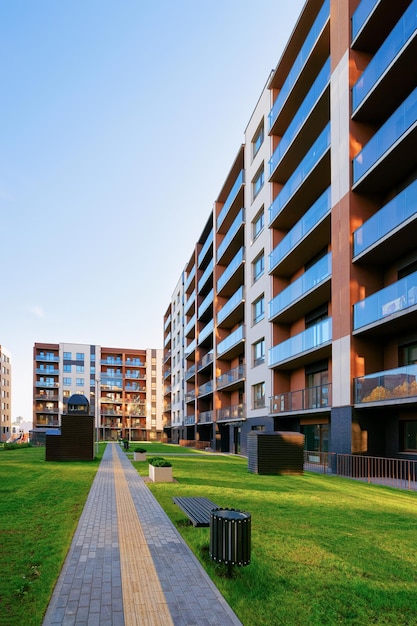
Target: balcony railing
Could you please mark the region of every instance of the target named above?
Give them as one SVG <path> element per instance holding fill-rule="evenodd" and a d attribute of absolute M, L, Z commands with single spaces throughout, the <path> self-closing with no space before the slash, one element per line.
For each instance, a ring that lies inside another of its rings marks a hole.
<path fill-rule="evenodd" d="M 244 340 L 244 327 L 245 326 L 241 325 L 226 338 L 217 345 L 217 355 L 220 356 L 229 351 L 233 347 Z"/>
<path fill-rule="evenodd" d="M 277 265 L 321 222 L 321 220 L 329 214 L 331 210 L 331 196 L 329 187 L 318 199 L 288 233 L 269 255 L 270 263 L 270 267 L 269 272 L 272 272 Z"/>
<path fill-rule="evenodd" d="M 57 388 L 59 387 L 59 383 L 54 381 L 36 381 L 35 386 L 35 387 L 40 388 L 38 387 L 47 388 Z"/>
<path fill-rule="evenodd" d="M 229 229 L 223 240 L 220 244 L 217 249 L 217 261 L 219 261 L 230 244 L 236 235 L 240 228 L 244 223 L 244 219 L 245 213 L 243 207 L 239 212 Z"/>
<path fill-rule="evenodd" d="M 196 396 L 195 389 L 191 390 L 185 394 L 185 401 L 188 402 L 194 401 Z"/>
<path fill-rule="evenodd" d="M 198 282 L 198 291 L 200 292 L 209 278 L 213 273 L 213 269 L 214 265 L 213 259 L 212 258 L 208 265 L 203 274 Z"/>
<path fill-rule="evenodd" d="M 195 375 L 196 370 L 196 366 L 194 363 L 190 368 L 186 370 L 185 375 L 185 379 L 187 380 L 191 378 Z"/>
<path fill-rule="evenodd" d="M 184 286 L 185 291 L 187 290 L 192 281 L 196 274 L 196 267 L 194 266 L 188 275 Z"/>
<path fill-rule="evenodd" d="M 230 385 L 236 382 L 245 378 L 245 368 L 244 364 L 242 364 L 218 376 L 216 380 L 217 388 L 219 389 Z"/>
<path fill-rule="evenodd" d="M 355 404 L 375 402 L 385 403 L 390 400 L 395 401 L 410 398 L 417 398 L 417 365 L 410 365 L 394 369 L 382 371 L 360 377 L 354 379 L 354 400 Z"/>
<path fill-rule="evenodd" d="M 302 354 L 316 349 L 330 343 L 332 338 L 332 318 L 328 318 L 294 336 L 278 344 L 269 350 L 269 367 L 274 367 L 289 360 L 294 359 Z"/>
<path fill-rule="evenodd" d="M 405 12 L 368 65 L 352 89 L 352 99 L 353 113 L 361 104 L 375 85 L 407 43 L 417 28 L 417 0 L 414 0 Z"/>
<path fill-rule="evenodd" d="M 362 0 L 359 4 L 352 17 L 352 39 L 354 40 L 369 18 L 375 7 L 379 4 L 380 0 Z"/>
<path fill-rule="evenodd" d="M 240 189 L 244 182 L 244 170 L 241 170 L 221 210 L 217 218 L 217 231 L 220 228 L 227 215 L 227 214 L 230 209 Z"/>
<path fill-rule="evenodd" d="M 198 343 L 199 345 L 209 336 L 213 333 L 214 327 L 214 321 L 212 318 L 199 333 L 198 338 Z"/>
<path fill-rule="evenodd" d="M 197 422 L 200 423 L 211 423 L 213 420 L 213 412 L 214 411 L 210 410 L 208 411 L 200 412 L 197 417 Z"/>
<path fill-rule="evenodd" d="M 330 124 L 328 124 L 311 147 L 301 162 L 299 166 L 285 184 L 269 208 L 269 227 L 274 221 L 294 194 L 302 185 L 316 165 L 328 150 L 330 146 Z"/>
<path fill-rule="evenodd" d="M 214 290 L 212 289 L 209 293 L 204 299 L 202 303 L 199 305 L 198 310 L 198 317 L 200 318 L 213 302 L 214 300 Z"/>
<path fill-rule="evenodd" d="M 200 266 L 210 247 L 213 243 L 213 231 L 211 231 L 206 240 L 198 256 L 198 265 Z"/>
<path fill-rule="evenodd" d="M 406 134 L 409 129 L 415 125 L 417 121 L 417 87 L 413 91 L 401 105 L 370 140 L 353 160 L 353 184 L 357 183 L 377 162 L 384 154 L 388 152 L 401 137 Z"/>
<path fill-rule="evenodd" d="M 331 72 L 330 65 L 330 57 L 326 62 L 321 70 L 307 95 L 287 129 L 281 139 L 270 160 L 270 176 L 273 173 L 297 135 L 300 130 L 310 115 L 315 105 L 329 84 Z"/>
<path fill-rule="evenodd" d="M 199 385 L 198 390 L 198 397 L 209 394 L 213 392 L 213 381 L 209 381 L 201 385 Z"/>
<path fill-rule="evenodd" d="M 243 300 L 243 286 L 241 286 L 227 301 L 223 306 L 217 313 L 217 323 L 220 324 L 230 315 Z"/>
<path fill-rule="evenodd" d="M 213 362 L 214 356 L 214 354 L 212 350 L 202 357 L 198 363 L 198 371 L 202 370 L 205 367 L 209 365 Z"/>
<path fill-rule="evenodd" d="M 196 294 L 196 290 L 194 289 L 192 293 L 190 295 L 186 300 L 184 306 L 184 313 L 188 312 L 187 311 L 195 300 Z"/>
<path fill-rule="evenodd" d="M 359 228 L 353 233 L 353 257 L 365 251 L 387 235 L 393 230 L 397 228 L 408 219 L 417 215 L 417 181 L 415 181 L 407 187 L 369 219 Z"/>
<path fill-rule="evenodd" d="M 274 414 L 309 410 L 322 409 L 331 407 L 331 383 L 330 383 L 275 395 L 270 398 L 270 413 Z"/>
<path fill-rule="evenodd" d="M 36 355 L 35 360 L 38 362 L 50 362 L 59 363 L 59 356 L 52 355 L 50 354 L 40 354 Z"/>
<path fill-rule="evenodd" d="M 303 45 L 289 73 L 269 114 L 269 130 L 271 129 L 281 111 L 299 76 L 319 36 L 330 16 L 330 0 L 325 0 L 321 9 L 312 27 L 304 41 Z"/>
<path fill-rule="evenodd" d="M 234 405 L 227 407 L 222 408 L 217 410 L 217 422 L 227 421 L 247 419 L 245 414 L 246 410 L 246 405 L 242 403 L 240 404 Z"/>
<path fill-rule="evenodd" d="M 193 339 L 185 348 L 185 356 L 188 357 L 196 348 L 196 339 Z"/>
<path fill-rule="evenodd" d="M 37 368 L 36 369 L 36 374 L 42 375 L 45 376 L 50 376 L 59 375 L 59 369 L 58 369 Z"/>
<path fill-rule="evenodd" d="M 244 260 L 244 250 L 242 246 L 238 252 L 224 271 L 220 277 L 217 282 L 217 291 L 220 292 L 235 273 L 240 266 Z"/>
<path fill-rule="evenodd" d="M 281 312 L 295 302 L 306 295 L 310 291 L 326 281 L 331 277 L 331 253 L 329 253 L 321 259 L 291 284 L 277 295 L 274 299 L 269 302 L 269 320 L 271 320 Z"/>
<path fill-rule="evenodd" d="M 188 322 L 185 327 L 184 332 L 184 333 L 187 337 L 189 333 L 192 328 L 195 327 L 196 321 L 196 314 L 194 314 L 190 320 Z"/>
<path fill-rule="evenodd" d="M 195 416 L 196 415 L 186 415 L 184 419 L 184 424 L 187 425 L 192 425 L 196 423 Z"/>
<path fill-rule="evenodd" d="M 404 310 L 417 304 L 417 271 L 357 303 L 354 306 L 353 325 L 355 330 L 373 323 L 383 320 L 394 313 Z"/>

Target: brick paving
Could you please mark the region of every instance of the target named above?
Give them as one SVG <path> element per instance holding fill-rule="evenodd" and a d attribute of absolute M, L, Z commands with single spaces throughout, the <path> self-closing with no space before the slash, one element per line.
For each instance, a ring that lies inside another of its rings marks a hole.
<path fill-rule="evenodd" d="M 240 622 L 181 537 L 127 457 L 118 444 L 108 444 L 85 505 L 68 554 L 43 621 L 43 626 L 210 626 L 242 626 Z"/>

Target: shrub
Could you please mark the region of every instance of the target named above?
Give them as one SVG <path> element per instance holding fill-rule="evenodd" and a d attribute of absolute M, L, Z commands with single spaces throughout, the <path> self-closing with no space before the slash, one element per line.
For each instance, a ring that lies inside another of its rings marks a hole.
<path fill-rule="evenodd" d="M 172 466 L 171 462 L 170 462 L 165 459 L 161 457 L 151 457 L 153 458 L 149 459 L 149 464 L 154 466 L 155 467 L 172 467 Z"/>
<path fill-rule="evenodd" d="M 134 450 L 134 452 L 139 453 L 146 453 L 146 449 L 142 447 L 135 447 Z"/>
<path fill-rule="evenodd" d="M 33 447 L 31 443 L 7 443 L 7 442 L 3 444 L 4 451 L 5 450 L 13 450 L 17 449 Z"/>

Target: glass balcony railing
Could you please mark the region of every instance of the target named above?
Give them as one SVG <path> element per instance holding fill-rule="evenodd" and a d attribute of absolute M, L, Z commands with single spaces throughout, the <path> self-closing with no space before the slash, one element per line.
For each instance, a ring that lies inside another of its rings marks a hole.
<path fill-rule="evenodd" d="M 196 339 L 195 339 L 189 343 L 185 348 L 185 356 L 188 357 L 196 348 Z"/>
<path fill-rule="evenodd" d="M 396 312 L 404 310 L 417 304 L 417 272 L 415 272 L 355 304 L 353 308 L 353 320 L 354 330 L 379 321 Z"/>
<path fill-rule="evenodd" d="M 239 404 L 230 406 L 231 407 L 225 407 L 217 410 L 217 421 L 219 422 L 223 421 L 236 420 L 241 420 L 245 418 L 246 405 L 242 403 Z"/>
<path fill-rule="evenodd" d="M 217 356 L 219 357 L 223 354 L 227 352 L 236 345 L 243 341 L 244 337 L 244 329 L 242 324 L 226 338 L 217 345 Z"/>
<path fill-rule="evenodd" d="M 186 291 L 191 283 L 196 274 L 196 267 L 194 266 L 187 277 L 184 288 L 185 290 Z"/>
<path fill-rule="evenodd" d="M 331 277 L 331 263 L 332 265 L 331 252 L 322 258 L 291 284 L 277 295 L 274 299 L 269 302 L 269 320 L 273 319 L 276 315 L 307 294 L 308 292 L 317 287 Z"/>
<path fill-rule="evenodd" d="M 172 321 L 171 315 L 169 315 L 166 320 L 164 324 L 164 330 L 166 331 L 169 326 L 171 325 L 171 321 Z"/>
<path fill-rule="evenodd" d="M 195 424 L 195 415 L 187 415 L 189 416 L 185 416 L 184 420 L 184 424 L 187 425 L 191 425 Z"/>
<path fill-rule="evenodd" d="M 196 314 L 193 315 L 193 316 L 186 325 L 184 330 L 184 334 L 187 336 L 192 328 L 195 326 L 196 322 Z"/>
<path fill-rule="evenodd" d="M 36 368 L 36 369 L 36 374 L 38 374 L 46 376 L 58 375 L 59 373 L 59 369 L 38 368 Z"/>
<path fill-rule="evenodd" d="M 352 89 L 352 97 L 353 113 L 361 104 L 384 73 L 407 43 L 417 28 L 417 0 L 414 0 L 405 12 L 401 18 L 370 62 Z"/>
<path fill-rule="evenodd" d="M 208 323 L 207 323 L 203 329 L 199 332 L 198 339 L 198 344 L 200 345 L 207 337 L 213 333 L 214 327 L 214 321 L 213 319 Z"/>
<path fill-rule="evenodd" d="M 417 181 L 416 180 L 382 208 L 353 233 L 353 257 L 365 251 L 387 235 L 408 219 L 417 214 Z"/>
<path fill-rule="evenodd" d="M 200 318 L 213 302 L 214 300 L 214 290 L 212 289 L 199 306 L 198 309 L 198 317 Z"/>
<path fill-rule="evenodd" d="M 243 301 L 243 286 L 241 286 L 227 301 L 225 305 L 220 309 L 217 315 L 217 323 L 221 324 L 239 304 Z"/>
<path fill-rule="evenodd" d="M 200 359 L 197 366 L 198 371 L 200 371 L 213 362 L 214 356 L 213 350 L 209 352 Z"/>
<path fill-rule="evenodd" d="M 216 379 L 217 388 L 219 389 L 233 384 L 239 380 L 244 379 L 245 375 L 245 366 L 242 364 L 218 376 Z"/>
<path fill-rule="evenodd" d="M 217 290 L 219 293 L 231 278 L 243 262 L 244 258 L 244 251 L 243 246 L 238 252 L 220 277 L 217 282 Z"/>
<path fill-rule="evenodd" d="M 199 385 L 198 390 L 198 397 L 209 394 L 213 392 L 213 381 L 209 381 L 201 385 Z"/>
<path fill-rule="evenodd" d="M 417 87 L 412 92 L 401 105 L 370 140 L 353 160 L 353 182 L 357 183 L 376 163 L 417 121 Z"/>
<path fill-rule="evenodd" d="M 59 356 L 57 356 L 47 353 L 49 354 L 40 354 L 36 355 L 35 359 L 37 362 L 41 361 L 45 361 L 50 362 L 59 363 Z"/>
<path fill-rule="evenodd" d="M 211 231 L 206 240 L 198 256 L 198 263 L 199 267 L 200 265 L 207 253 L 210 247 L 213 243 L 213 231 Z"/>
<path fill-rule="evenodd" d="M 305 352 L 311 351 L 323 346 L 331 341 L 332 337 L 332 319 L 328 318 L 324 320 L 300 333 L 278 344 L 269 350 L 269 367 L 273 367 L 297 357 Z"/>
<path fill-rule="evenodd" d="M 241 170 L 221 210 L 217 218 L 217 230 L 219 229 L 227 215 L 227 214 L 235 199 L 240 189 L 244 182 L 244 170 Z"/>
<path fill-rule="evenodd" d="M 311 29 L 308 34 L 300 51 L 277 97 L 269 114 L 269 131 L 271 129 L 281 111 L 299 76 L 318 38 L 330 16 L 330 0 L 325 0 L 321 9 Z"/>
<path fill-rule="evenodd" d="M 292 412 L 319 409 L 331 407 L 331 383 L 327 383 L 322 385 L 306 388 L 300 390 L 282 393 L 273 396 L 270 400 L 270 413 L 274 414 L 286 412 Z"/>
<path fill-rule="evenodd" d="M 186 312 L 190 307 L 195 300 L 196 294 L 196 290 L 194 290 L 186 300 L 184 306 L 184 312 Z"/>
<path fill-rule="evenodd" d="M 352 17 L 352 39 L 355 39 L 358 34 L 363 27 L 366 22 L 376 6 L 379 4 L 380 0 L 361 0 L 361 1 L 354 13 Z"/>
<path fill-rule="evenodd" d="M 309 234 L 322 219 L 330 213 L 331 209 L 331 196 L 329 187 L 318 199 L 288 233 L 269 255 L 270 265 L 269 271 L 272 272 L 277 265 L 300 243 L 305 236 Z"/>
<path fill-rule="evenodd" d="M 200 292 L 208 280 L 211 275 L 213 274 L 213 270 L 214 264 L 213 259 L 212 259 L 205 270 L 200 279 L 198 282 L 198 291 Z"/>
<path fill-rule="evenodd" d="M 417 397 L 417 365 L 409 365 L 402 367 L 378 372 L 354 379 L 354 400 L 355 404 L 373 402 L 386 402 L 392 400 L 397 400 Z"/>
<path fill-rule="evenodd" d="M 164 347 L 165 347 L 170 343 L 171 339 L 171 333 L 168 333 L 164 339 Z"/>
<path fill-rule="evenodd" d="M 330 124 L 328 124 L 316 140 L 307 153 L 296 170 L 283 187 L 269 208 L 269 226 L 275 219 L 281 212 L 290 199 L 301 186 L 313 169 L 330 147 Z"/>
<path fill-rule="evenodd" d="M 226 235 L 221 243 L 218 247 L 217 252 L 217 260 L 219 261 L 230 244 L 244 222 L 244 209 L 242 208 L 239 212 L 229 229 Z"/>
<path fill-rule="evenodd" d="M 285 132 L 273 154 L 269 162 L 270 166 L 270 176 L 273 173 L 301 128 L 307 120 L 323 92 L 329 84 L 331 71 L 329 58 L 318 75 L 314 83 L 290 124 Z"/>
<path fill-rule="evenodd" d="M 198 423 L 211 423 L 213 420 L 213 412 L 214 411 L 210 410 L 209 411 L 199 412 L 197 419 Z"/>
<path fill-rule="evenodd" d="M 185 379 L 187 380 L 194 376 L 196 371 L 196 366 L 194 363 L 191 367 L 186 370 L 185 375 Z"/>

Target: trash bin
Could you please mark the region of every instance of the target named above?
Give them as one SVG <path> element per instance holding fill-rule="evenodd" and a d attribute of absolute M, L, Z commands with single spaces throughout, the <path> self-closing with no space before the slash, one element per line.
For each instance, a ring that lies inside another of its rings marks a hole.
<path fill-rule="evenodd" d="M 250 563 L 251 550 L 251 517 L 250 513 L 233 509 L 215 509 L 211 512 L 210 521 L 210 558 L 219 563 L 224 563 L 230 567 L 232 565 L 245 566 Z"/>

